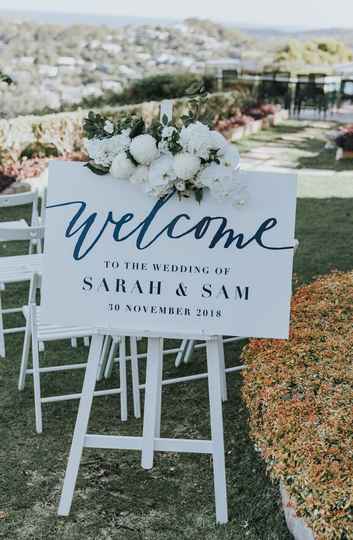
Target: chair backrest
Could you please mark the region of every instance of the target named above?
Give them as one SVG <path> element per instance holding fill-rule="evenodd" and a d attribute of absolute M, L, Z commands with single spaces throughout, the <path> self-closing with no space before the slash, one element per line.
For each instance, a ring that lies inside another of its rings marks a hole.
<path fill-rule="evenodd" d="M 19 227 L 1 227 L 1 221 L 0 224 L 0 241 L 19 241 L 23 240 L 25 241 L 38 240 L 42 240 L 44 237 L 44 227 L 39 226 Z"/>
<path fill-rule="evenodd" d="M 8 207 L 19 206 L 36 203 L 38 200 L 38 195 L 37 191 L 28 192 L 10 195 L 0 195 L 0 207 Z"/>

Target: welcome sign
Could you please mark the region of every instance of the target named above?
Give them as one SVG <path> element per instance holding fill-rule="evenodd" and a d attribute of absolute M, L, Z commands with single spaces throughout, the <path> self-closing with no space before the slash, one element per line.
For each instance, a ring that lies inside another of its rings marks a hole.
<path fill-rule="evenodd" d="M 179 199 L 175 193 L 159 200 L 143 194 L 140 187 L 108 176 L 98 177 L 78 163 L 55 161 L 50 164 L 43 281 L 43 316 L 47 323 L 71 325 L 86 325 L 98 328 L 114 328 L 120 331 L 129 330 L 157 332 L 161 337 L 165 334 L 235 335 L 259 337 L 288 338 L 296 201 L 296 176 L 289 174 L 250 172 L 240 172 L 248 186 L 249 200 L 244 207 L 235 208 L 230 204 L 217 202 L 208 193 L 200 204 L 192 199 Z"/>

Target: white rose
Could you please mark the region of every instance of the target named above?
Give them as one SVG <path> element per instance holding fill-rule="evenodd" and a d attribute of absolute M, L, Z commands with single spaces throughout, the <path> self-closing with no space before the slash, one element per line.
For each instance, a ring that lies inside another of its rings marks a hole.
<path fill-rule="evenodd" d="M 144 184 L 148 179 L 149 173 L 149 169 L 146 165 L 141 165 L 136 167 L 133 173 L 130 178 L 130 182 L 134 184 Z"/>
<path fill-rule="evenodd" d="M 173 166 L 173 158 L 169 156 L 165 155 L 160 157 L 154 161 L 149 168 L 149 172 L 148 181 L 151 186 L 164 186 L 171 183 L 176 179 L 176 175 Z"/>
<path fill-rule="evenodd" d="M 134 172 L 136 167 L 128 157 L 125 152 L 120 152 L 113 160 L 110 170 L 111 175 L 116 179 L 127 180 L 131 177 Z"/>
<path fill-rule="evenodd" d="M 175 155 L 173 159 L 173 166 L 176 176 L 182 180 L 186 180 L 190 179 L 197 174 L 200 168 L 201 162 L 199 158 L 191 154 L 185 152 L 181 153 Z"/>
<path fill-rule="evenodd" d="M 153 160 L 157 158 L 158 152 L 156 141 L 152 136 L 148 134 L 136 136 L 132 141 L 130 147 L 130 152 L 133 157 L 138 163 L 146 165 L 150 164 Z"/>
<path fill-rule="evenodd" d="M 109 134 L 112 134 L 114 131 L 114 124 L 109 120 L 107 120 L 104 125 L 104 131 Z"/>
<path fill-rule="evenodd" d="M 238 169 L 240 165 L 240 156 L 238 151 L 235 145 L 230 143 L 228 143 L 220 159 L 220 163 L 226 167 L 230 167 L 234 169 Z"/>

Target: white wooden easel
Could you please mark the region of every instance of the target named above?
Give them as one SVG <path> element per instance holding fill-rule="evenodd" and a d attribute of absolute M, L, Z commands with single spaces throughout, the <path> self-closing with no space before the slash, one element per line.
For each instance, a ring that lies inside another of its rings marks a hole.
<path fill-rule="evenodd" d="M 220 357 L 222 346 L 218 336 L 188 336 L 189 339 L 201 339 L 206 342 L 211 429 L 211 440 L 172 439 L 160 437 L 160 430 L 162 395 L 163 347 L 163 338 L 148 332 L 143 333 L 148 339 L 147 367 L 143 427 L 143 435 L 138 437 L 88 434 L 87 430 L 99 366 L 100 356 L 104 335 L 121 335 L 112 329 L 98 329 L 92 337 L 88 361 L 73 438 L 58 511 L 58 515 L 67 516 L 70 511 L 82 454 L 84 448 L 120 449 L 141 450 L 141 464 L 144 469 L 152 469 L 155 451 L 204 453 L 212 455 L 213 464 L 216 517 L 217 522 L 222 524 L 227 523 L 228 518 L 224 447 L 222 403 L 222 378 Z M 186 336 L 172 334 L 164 338 L 179 339 Z M 124 331 L 125 335 L 137 335 L 136 331 Z"/>
<path fill-rule="evenodd" d="M 152 469 L 155 451 L 203 453 L 212 455 L 213 461 L 216 519 L 218 523 L 226 523 L 228 519 L 224 448 L 222 401 L 225 397 L 224 392 L 224 355 L 222 338 L 217 336 L 195 335 L 165 335 L 164 338 L 193 340 L 200 339 L 206 342 L 211 432 L 211 440 L 195 440 L 160 438 L 163 371 L 163 338 L 151 332 L 124 331 L 124 335 L 135 337 L 143 335 L 148 339 L 143 429 L 143 435 L 135 437 L 88 434 L 87 430 L 94 393 L 104 335 L 118 336 L 122 335 L 117 329 L 97 329 L 92 339 L 76 423 L 58 511 L 59 515 L 65 516 L 69 514 L 82 454 L 84 447 L 95 448 L 141 450 L 141 464 L 144 469 Z M 172 101 L 166 100 L 161 103 L 160 117 L 167 116 L 170 121 L 172 117 Z"/>

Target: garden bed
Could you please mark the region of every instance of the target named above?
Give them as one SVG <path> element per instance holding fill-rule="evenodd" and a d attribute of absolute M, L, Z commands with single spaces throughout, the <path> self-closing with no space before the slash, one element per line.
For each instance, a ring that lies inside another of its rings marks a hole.
<path fill-rule="evenodd" d="M 272 478 L 281 482 L 297 518 L 301 518 L 312 531 L 314 540 L 348 540 L 353 538 L 353 374 L 352 366 L 353 345 L 353 273 L 333 273 L 299 289 L 293 297 L 290 340 L 252 340 L 243 352 L 243 357 L 249 369 L 244 372 L 244 383 L 243 395 L 250 412 L 250 428 L 252 437 L 267 466 Z"/>
<path fill-rule="evenodd" d="M 275 126 L 288 119 L 288 111 L 282 109 L 278 106 L 271 106 L 267 105 L 259 108 L 249 110 L 245 113 L 222 120 L 217 123 L 216 128 L 228 139 L 235 142 L 246 136 L 252 135 L 263 129 L 269 128 Z"/>

